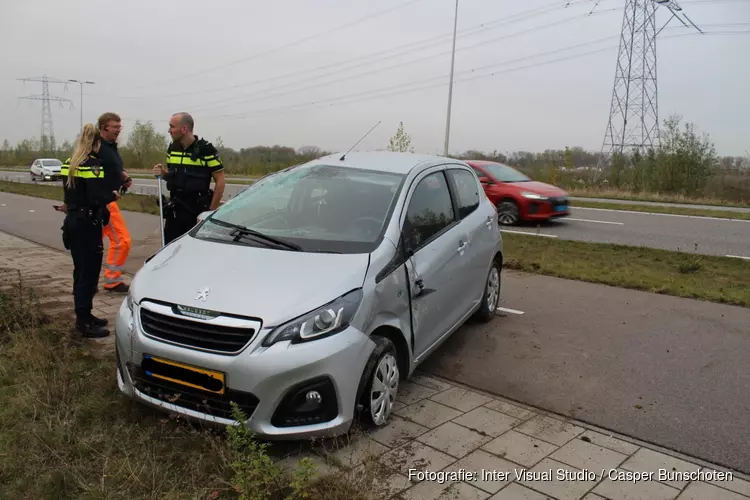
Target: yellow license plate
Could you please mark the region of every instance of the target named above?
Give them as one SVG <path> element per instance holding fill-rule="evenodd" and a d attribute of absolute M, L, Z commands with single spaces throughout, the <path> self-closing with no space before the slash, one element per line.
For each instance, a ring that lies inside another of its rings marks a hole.
<path fill-rule="evenodd" d="M 224 394 L 225 390 L 225 373 L 214 371 L 188 365 L 169 360 L 148 355 L 144 355 L 142 363 L 142 367 L 146 375 L 152 377 L 164 380 L 197 389 L 218 394 Z"/>

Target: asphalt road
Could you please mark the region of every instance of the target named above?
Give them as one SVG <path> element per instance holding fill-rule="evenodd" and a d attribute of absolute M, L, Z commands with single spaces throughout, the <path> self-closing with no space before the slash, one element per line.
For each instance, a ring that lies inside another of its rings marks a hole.
<path fill-rule="evenodd" d="M 750 308 L 735 307 L 547 277 L 503 271 L 502 306 L 518 312 L 500 316 L 487 325 L 468 323 L 422 365 L 426 371 L 537 407 L 574 417 L 580 420 L 750 474 L 750 455 L 747 451 L 750 429 L 746 424 L 750 408 L 750 364 L 746 363 L 750 346 Z M 51 201 L 0 192 L 0 230 L 61 249 L 60 228 L 63 216 L 53 210 Z M 125 268 L 132 274 L 140 268 L 144 258 L 160 247 L 158 216 L 128 212 L 124 215 L 132 235 L 133 249 Z"/>
<path fill-rule="evenodd" d="M 696 252 L 701 254 L 736 257 L 750 259 L 750 221 L 663 214 L 659 214 L 573 207 L 569 218 L 542 224 L 538 228 L 527 224 L 504 229 L 509 232 L 520 232 L 561 239 L 643 246 L 675 251 Z M 158 191 L 156 179 L 134 179 L 130 193 L 156 195 Z M 30 183 L 27 173 L 22 172 L 0 172 L 0 179 L 6 178 Z M 227 184 L 223 199 L 228 200 L 248 186 L 239 184 Z"/>

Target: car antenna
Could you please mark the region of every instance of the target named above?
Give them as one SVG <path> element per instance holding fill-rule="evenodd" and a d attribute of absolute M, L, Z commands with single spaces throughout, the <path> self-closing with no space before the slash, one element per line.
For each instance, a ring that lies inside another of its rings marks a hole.
<path fill-rule="evenodd" d="M 347 154 L 350 152 L 376 128 L 381 122 L 382 121 L 378 121 L 370 130 L 345 153 L 341 157 L 339 161 L 344 161 Z"/>

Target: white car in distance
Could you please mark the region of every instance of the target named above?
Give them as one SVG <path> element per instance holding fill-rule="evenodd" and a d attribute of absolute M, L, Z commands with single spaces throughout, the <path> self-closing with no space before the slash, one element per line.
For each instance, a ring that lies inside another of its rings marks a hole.
<path fill-rule="evenodd" d="M 62 179 L 61 172 L 62 163 L 60 160 L 52 158 L 44 158 L 42 159 L 37 159 L 30 165 L 30 176 L 32 181 L 40 180 L 45 181 L 56 181 Z"/>

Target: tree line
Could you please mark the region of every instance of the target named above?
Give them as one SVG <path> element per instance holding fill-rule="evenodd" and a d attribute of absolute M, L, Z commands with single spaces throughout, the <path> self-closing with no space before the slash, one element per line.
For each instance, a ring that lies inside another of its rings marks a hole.
<path fill-rule="evenodd" d="M 613 156 L 606 169 L 598 173 L 600 153 L 588 151 L 580 147 L 567 147 L 540 152 L 516 151 L 504 154 L 496 150 L 491 152 L 468 150 L 452 156 L 459 159 L 471 159 L 496 161 L 508 164 L 536 180 L 557 185 L 567 189 L 613 189 L 635 193 L 654 193 L 723 199 L 729 201 L 750 203 L 750 157 L 718 157 L 714 145 L 707 134 L 699 134 L 692 123 L 682 124 L 680 117 L 673 116 L 664 121 L 659 147 L 644 154 L 626 151 L 621 155 Z M 315 146 L 305 146 L 297 149 L 282 145 L 252 147 L 236 149 L 225 146 L 219 137 L 212 141 L 219 151 L 228 175 L 260 176 L 332 153 Z M 168 136 L 157 132 L 151 123 L 136 122 L 127 139 L 119 145 L 124 162 L 129 170 L 145 170 L 163 161 L 168 142 Z M 42 157 L 64 159 L 70 155 L 72 145 L 68 140 L 58 147 L 43 139 L 25 139 L 12 146 L 6 139 L 0 148 L 0 166 L 8 167 L 29 166 L 34 159 Z M 414 152 L 410 137 L 401 122 L 398 128 L 383 149 L 393 151 Z"/>

